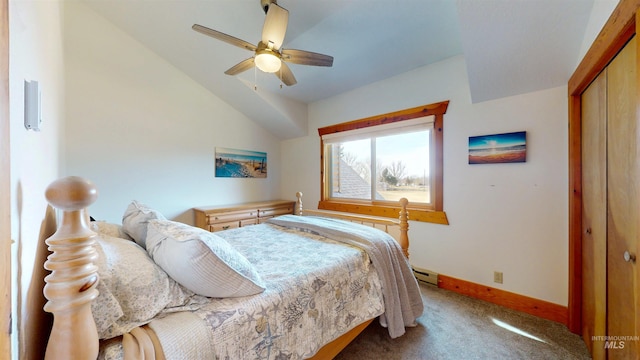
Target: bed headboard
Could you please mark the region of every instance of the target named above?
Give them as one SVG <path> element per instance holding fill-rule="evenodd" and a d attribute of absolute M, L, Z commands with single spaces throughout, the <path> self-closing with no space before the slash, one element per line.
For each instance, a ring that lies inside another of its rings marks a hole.
<path fill-rule="evenodd" d="M 45 196 L 50 204 L 62 212 L 57 231 L 46 240 L 50 253 L 43 267 L 52 272 L 45 278 L 44 295 L 48 300 L 43 309 L 55 315 L 46 351 L 45 359 L 96 359 L 98 354 L 98 336 L 96 326 L 91 311 L 91 301 L 99 295 L 96 289 L 98 281 L 97 267 L 94 263 L 99 255 L 94 248 L 96 234 L 89 229 L 86 208 L 97 199 L 97 188 L 89 181 L 79 177 L 66 177 L 53 182 L 46 190 Z"/>

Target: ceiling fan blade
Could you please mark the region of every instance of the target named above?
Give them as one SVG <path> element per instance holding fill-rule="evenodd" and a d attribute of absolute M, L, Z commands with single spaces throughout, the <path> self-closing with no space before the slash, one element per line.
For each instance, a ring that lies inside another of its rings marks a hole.
<path fill-rule="evenodd" d="M 317 66 L 324 66 L 331 67 L 333 63 L 333 57 L 328 55 L 321 54 L 308 51 L 291 49 L 285 49 L 281 51 L 282 56 L 282 60 L 293 63 L 297 64 Z"/>
<path fill-rule="evenodd" d="M 297 81 L 290 68 L 283 62 L 282 62 L 281 66 L 280 71 L 273 73 L 277 76 L 278 76 L 285 85 L 290 86 L 294 85 L 298 82 Z"/>
<path fill-rule="evenodd" d="M 254 67 L 254 57 L 251 57 L 237 64 L 226 71 L 225 70 L 225 74 L 230 75 L 235 75 Z"/>
<path fill-rule="evenodd" d="M 288 21 L 288 11 L 274 3 L 271 3 L 268 8 L 262 32 L 262 42 L 269 47 L 269 43 L 272 43 L 273 49 L 277 50 L 281 47 L 285 37 Z"/>
<path fill-rule="evenodd" d="M 252 51 L 255 51 L 257 47 L 256 46 L 245 41 L 212 29 L 203 26 L 198 24 L 193 24 L 192 29 L 203 34 L 207 35 L 230 44 L 236 46 Z"/>

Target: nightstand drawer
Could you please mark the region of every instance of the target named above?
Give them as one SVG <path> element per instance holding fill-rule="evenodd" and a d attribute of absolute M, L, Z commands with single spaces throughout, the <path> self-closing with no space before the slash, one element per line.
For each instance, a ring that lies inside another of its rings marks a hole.
<path fill-rule="evenodd" d="M 252 211 L 244 211 L 224 213 L 217 214 L 213 214 L 209 215 L 209 224 L 214 224 L 222 222 L 241 221 L 239 220 L 249 219 L 257 217 L 258 211 L 254 210 Z"/>
<path fill-rule="evenodd" d="M 293 206 L 289 206 L 287 207 L 271 208 L 269 209 L 259 210 L 259 215 L 257 215 L 261 218 L 266 217 L 272 217 L 285 214 L 292 214 L 293 212 Z"/>
<path fill-rule="evenodd" d="M 258 219 L 258 223 L 262 224 L 263 223 L 267 222 L 270 219 L 274 217 L 275 216 L 264 216 L 259 218 Z"/>
<path fill-rule="evenodd" d="M 210 224 L 209 227 L 209 231 L 212 232 L 221 231 L 240 227 L 240 221 L 231 221 L 233 222 L 229 222 Z"/>
<path fill-rule="evenodd" d="M 241 219 L 240 224 L 243 228 L 243 226 L 255 225 L 259 223 L 258 218 L 251 218 L 253 219 L 248 219 L 242 220 Z"/>

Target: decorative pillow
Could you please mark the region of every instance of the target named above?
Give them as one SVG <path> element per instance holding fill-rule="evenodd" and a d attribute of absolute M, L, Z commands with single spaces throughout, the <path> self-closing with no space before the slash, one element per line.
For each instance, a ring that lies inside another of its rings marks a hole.
<path fill-rule="evenodd" d="M 134 240 L 130 236 L 126 234 L 122 226 L 118 224 L 110 223 L 103 221 L 91 221 L 90 226 L 91 230 L 100 234 L 107 235 L 113 237 L 125 239 L 130 240 Z"/>
<path fill-rule="evenodd" d="M 138 326 L 144 325 L 167 307 L 184 305 L 194 293 L 184 290 L 150 259 L 145 250 L 132 241 L 113 237 L 103 234 L 97 238 L 99 258 L 97 262 L 100 281 L 98 287 L 100 293 L 97 299 L 92 303 L 92 310 L 98 329 L 99 338 L 106 339 L 121 335 Z"/>
<path fill-rule="evenodd" d="M 200 295 L 219 298 L 247 296 L 259 293 L 265 290 L 262 280 L 252 264 L 225 240 L 214 234 L 204 230 L 181 223 L 167 220 L 151 220 L 148 227 L 147 250 L 155 262 L 159 265 L 176 281 L 188 289 Z"/>
<path fill-rule="evenodd" d="M 148 207 L 148 206 L 134 200 L 127 208 L 123 216 L 123 229 L 135 242 L 143 248 L 146 248 L 147 226 L 148 222 L 155 219 L 166 220 L 166 218 L 159 212 Z"/>

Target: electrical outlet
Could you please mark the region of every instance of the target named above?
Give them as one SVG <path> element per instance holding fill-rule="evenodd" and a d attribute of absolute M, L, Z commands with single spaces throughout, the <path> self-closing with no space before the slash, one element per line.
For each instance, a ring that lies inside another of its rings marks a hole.
<path fill-rule="evenodd" d="M 502 272 L 494 271 L 494 282 L 502 284 L 503 282 L 503 274 Z"/>

